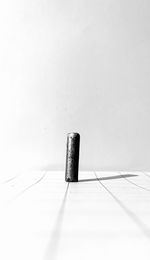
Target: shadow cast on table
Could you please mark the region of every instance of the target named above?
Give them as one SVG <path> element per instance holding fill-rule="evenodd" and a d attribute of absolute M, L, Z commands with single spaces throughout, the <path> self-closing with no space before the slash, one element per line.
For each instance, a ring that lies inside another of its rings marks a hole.
<path fill-rule="evenodd" d="M 124 174 L 120 175 L 110 176 L 98 178 L 84 179 L 79 180 L 78 182 L 84 182 L 99 181 L 110 180 L 124 178 L 135 177 L 139 176 L 136 174 Z"/>

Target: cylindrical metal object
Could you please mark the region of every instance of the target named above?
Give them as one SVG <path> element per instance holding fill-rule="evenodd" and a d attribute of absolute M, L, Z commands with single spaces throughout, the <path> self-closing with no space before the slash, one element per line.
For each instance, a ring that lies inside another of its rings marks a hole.
<path fill-rule="evenodd" d="M 66 160 L 66 164 L 65 181 L 68 182 L 78 182 L 78 176 L 79 158 L 79 151 L 80 139 L 80 135 L 77 133 L 69 133 L 67 136 L 67 145 Z"/>

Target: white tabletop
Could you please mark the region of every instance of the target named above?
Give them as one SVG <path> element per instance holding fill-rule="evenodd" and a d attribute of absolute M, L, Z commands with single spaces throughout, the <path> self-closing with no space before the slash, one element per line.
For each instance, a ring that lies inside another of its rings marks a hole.
<path fill-rule="evenodd" d="M 64 172 L 50 171 L 33 171 L 31 172 L 25 172 L 5 180 L 1 181 L 0 186 L 0 242 L 1 246 L 0 255 L 0 259 L 5 260 L 64 260 L 85 259 L 104 260 L 113 259 L 117 260 L 128 259 L 140 259 L 146 260 L 150 258 L 150 172 L 79 172 L 79 183 L 66 183 L 64 180 Z"/>

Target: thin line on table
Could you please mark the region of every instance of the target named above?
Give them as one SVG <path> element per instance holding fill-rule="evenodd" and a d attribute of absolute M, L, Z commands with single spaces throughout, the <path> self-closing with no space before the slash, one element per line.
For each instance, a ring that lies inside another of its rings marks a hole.
<path fill-rule="evenodd" d="M 109 194 L 116 202 L 124 211 L 129 218 L 132 219 L 132 220 L 142 232 L 144 236 L 147 236 L 145 237 L 150 238 L 150 229 L 138 218 L 136 214 L 126 207 L 122 201 L 115 196 L 106 186 L 106 185 L 103 184 L 98 177 L 95 171 L 94 173 L 95 175 L 98 180 L 99 183 Z"/>
<path fill-rule="evenodd" d="M 15 176 L 4 181 L 0 183 L 1 184 L 5 184 L 10 182 L 14 180 L 22 174 L 18 174 L 16 175 Z"/>
<path fill-rule="evenodd" d="M 43 180 L 46 175 L 46 171 L 37 181 L 31 184 L 21 191 L 11 200 L 9 202 L 6 206 L 7 207 L 8 206 L 21 196 L 27 191 L 36 185 Z"/>
<path fill-rule="evenodd" d="M 67 197 L 69 187 L 69 183 L 68 182 L 65 192 L 60 208 L 55 222 L 54 227 L 51 234 L 51 239 L 47 247 L 44 260 L 55 260 L 57 256 L 58 249 L 61 233 L 62 226 L 63 222 L 65 208 Z"/>
<path fill-rule="evenodd" d="M 150 178 L 150 175 L 145 172 L 146 171 L 141 171 L 146 177 Z"/>
<path fill-rule="evenodd" d="M 20 192 L 17 194 L 15 198 L 17 198 L 23 194 L 37 184 L 43 180 L 46 175 L 46 171 L 37 181 L 28 186 Z"/>
<path fill-rule="evenodd" d="M 126 181 L 135 186 L 139 188 L 140 189 L 150 192 L 150 189 L 148 189 L 140 185 L 139 185 L 132 181 L 127 179 L 128 178 L 124 177 L 120 171 L 120 175 L 123 176 L 123 177 Z"/>

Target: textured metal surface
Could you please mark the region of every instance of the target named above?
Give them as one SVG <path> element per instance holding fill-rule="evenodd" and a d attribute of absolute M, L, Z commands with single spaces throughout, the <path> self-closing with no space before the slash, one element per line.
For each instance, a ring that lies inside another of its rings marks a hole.
<path fill-rule="evenodd" d="M 78 175 L 79 157 L 79 151 L 80 139 L 80 135 L 77 133 L 69 133 L 67 136 L 67 144 L 66 161 L 66 167 L 65 180 L 68 182 L 77 182 L 78 180 Z"/>

